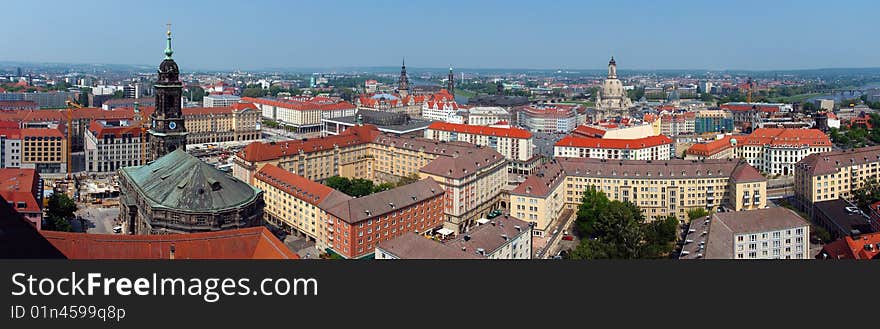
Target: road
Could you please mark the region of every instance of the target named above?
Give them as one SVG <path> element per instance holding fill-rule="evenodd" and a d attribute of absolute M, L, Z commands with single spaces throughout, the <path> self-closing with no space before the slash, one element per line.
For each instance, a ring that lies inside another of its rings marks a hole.
<path fill-rule="evenodd" d="M 75 214 L 85 219 L 86 233 L 105 234 L 114 234 L 112 228 L 117 225 L 116 220 L 119 214 L 119 207 L 107 208 L 93 207 L 95 206 L 90 205 L 86 207 L 82 204 L 80 204 L 81 209 L 77 210 Z M 77 227 L 80 224 L 76 224 Z"/>

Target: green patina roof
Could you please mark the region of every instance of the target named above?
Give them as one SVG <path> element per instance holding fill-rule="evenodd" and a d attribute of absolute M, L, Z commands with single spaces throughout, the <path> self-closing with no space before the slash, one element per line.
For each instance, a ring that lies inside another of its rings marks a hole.
<path fill-rule="evenodd" d="M 225 173 L 209 165 L 180 149 L 178 149 L 146 165 L 121 168 L 121 171 L 151 203 L 152 207 L 161 207 L 187 211 L 200 212 L 233 208 L 251 202 L 260 194 L 260 190 Z"/>

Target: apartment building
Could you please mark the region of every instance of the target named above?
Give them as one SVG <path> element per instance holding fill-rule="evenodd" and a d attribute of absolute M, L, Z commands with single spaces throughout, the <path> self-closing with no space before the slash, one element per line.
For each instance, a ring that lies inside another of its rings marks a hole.
<path fill-rule="evenodd" d="M 320 132 L 322 128 L 322 119 L 354 116 L 356 111 L 356 106 L 350 103 L 320 96 L 303 100 L 260 98 L 243 97 L 241 101 L 252 103 L 261 111 L 263 118 L 267 118 L 278 122 L 281 124 L 295 128 L 297 133 L 307 133 Z"/>
<path fill-rule="evenodd" d="M 304 236 L 310 240 L 316 242 L 316 247 L 320 250 L 327 248 L 328 232 L 332 234 L 332 229 L 328 230 L 327 224 L 329 220 L 328 209 L 340 203 L 353 199 L 349 196 L 326 186 L 290 172 L 271 164 L 262 167 L 256 174 L 254 182 L 255 186 L 264 191 L 264 206 L 265 221 L 289 232 Z"/>
<path fill-rule="evenodd" d="M 575 211 L 585 190 L 594 187 L 606 194 L 609 199 L 632 203 L 641 208 L 648 220 L 661 219 L 670 214 L 687 221 L 687 211 L 699 208 L 715 211 L 721 206 L 734 211 L 759 209 L 766 207 L 766 195 L 767 179 L 745 161 L 735 160 L 706 160 L 702 161 L 670 160 L 661 161 L 611 160 L 584 158 L 559 158 L 545 165 L 510 192 L 511 215 L 536 223 L 535 235 L 543 235 L 566 209 Z"/>
<path fill-rule="evenodd" d="M 719 132 L 728 133 L 732 132 L 734 128 L 733 117 L 730 111 L 720 110 L 703 110 L 696 112 L 695 125 L 695 133 L 698 134 Z"/>
<path fill-rule="evenodd" d="M 257 140 L 261 138 L 261 113 L 252 103 L 234 103 L 228 106 L 220 107 L 182 108 L 188 133 L 187 138 L 187 144 L 216 143 L 221 142 Z"/>
<path fill-rule="evenodd" d="M 40 174 L 53 173 L 66 173 L 67 169 L 67 141 L 61 131 L 56 128 L 21 128 L 22 144 L 21 150 L 22 154 L 21 168 L 36 169 Z"/>
<path fill-rule="evenodd" d="M 582 109 L 579 105 L 567 105 L 559 104 L 543 105 L 528 105 L 515 108 L 518 118 L 519 125 L 524 127 L 530 131 L 536 132 L 553 133 L 559 132 L 564 133 L 568 133 L 574 130 L 578 126 L 584 123 L 586 116 L 579 114 Z"/>
<path fill-rule="evenodd" d="M 498 124 L 500 122 L 510 122 L 511 118 L 510 113 L 502 107 L 478 107 L 480 106 L 468 109 L 467 124 L 471 125 L 486 126 Z"/>
<path fill-rule="evenodd" d="M 729 157 L 745 159 L 752 166 L 764 173 L 787 176 L 794 174 L 794 165 L 810 154 L 831 151 L 832 145 L 830 138 L 818 129 L 776 128 L 761 128 L 754 130 L 750 135 L 734 135 L 705 144 L 695 144 L 686 151 L 686 158 L 696 159 Z"/>
<path fill-rule="evenodd" d="M 0 168 L 19 168 L 21 165 L 21 150 L 22 144 L 21 131 L 17 123 L 9 122 L 9 124 L 4 123 L 0 123 Z"/>
<path fill-rule="evenodd" d="M 146 156 L 143 152 L 144 143 L 141 124 L 123 120 L 110 121 L 106 120 L 93 120 L 85 134 L 84 141 L 85 170 L 90 173 L 114 173 L 118 169 L 122 167 L 141 165 Z"/>
<path fill-rule="evenodd" d="M 795 165 L 794 176 L 795 176 L 794 187 L 795 198 L 802 209 L 810 214 L 813 214 L 813 205 L 818 202 L 839 199 L 852 200 L 854 190 L 864 187 L 867 182 L 880 179 L 880 146 L 874 146 L 861 148 L 812 154 L 805 157 Z"/>
<path fill-rule="evenodd" d="M 745 212 L 732 212 L 716 213 L 705 219 L 693 222 L 685 239 L 685 243 L 679 259 L 734 259 L 738 260 L 771 259 L 810 259 L 809 240 L 810 224 L 793 211 L 783 207 L 773 207 Z"/>
<path fill-rule="evenodd" d="M 455 141 L 467 142 L 473 144 L 491 148 L 502 154 L 506 158 L 510 160 L 527 161 L 531 159 L 534 155 L 534 137 L 529 131 L 519 128 L 513 127 L 507 128 L 480 126 L 442 122 L 435 122 L 428 126 L 425 132 L 424 137 L 429 139 L 448 142 Z"/>
<path fill-rule="evenodd" d="M 377 244 L 395 238 L 406 233 L 429 234 L 441 228 L 444 224 L 443 201 L 444 190 L 433 179 L 424 179 L 419 181 L 396 188 L 341 202 L 326 210 L 329 215 L 327 223 L 327 245 L 330 250 L 345 258 L 365 258 L 374 255 Z"/>
<path fill-rule="evenodd" d="M 689 135 L 695 132 L 696 113 L 692 112 L 683 112 L 681 113 L 664 113 L 659 116 L 660 124 L 660 134 L 663 135 L 668 136 Z"/>
<path fill-rule="evenodd" d="M 420 169 L 438 157 L 451 157 L 469 152 L 475 149 L 475 145 L 462 142 L 441 142 L 413 136 L 398 136 L 381 133 L 374 125 L 359 125 L 347 129 L 339 134 L 317 138 L 277 142 L 253 142 L 234 155 L 233 174 L 238 178 L 252 183 L 254 173 L 265 164 L 271 163 L 314 181 L 318 181 L 334 176 L 369 179 L 380 182 L 395 182 L 404 177 L 417 175 Z"/>
<path fill-rule="evenodd" d="M 485 218 L 491 211 L 500 208 L 500 196 L 503 188 L 507 183 L 507 160 L 497 152 L 488 148 L 475 148 L 450 156 L 444 156 L 438 157 L 419 169 L 419 175 L 423 178 L 431 178 L 439 184 L 446 192 L 443 200 L 446 217 L 445 227 L 457 234 L 466 231 L 477 223 L 480 218 Z"/>
<path fill-rule="evenodd" d="M 468 233 L 460 235 L 451 240 L 439 241 L 417 234 L 409 232 L 390 240 L 384 241 L 376 245 L 375 259 L 531 259 L 532 249 L 532 240 L 531 225 L 527 222 L 508 215 L 502 215 L 473 228 Z"/>
<path fill-rule="evenodd" d="M 668 160 L 674 157 L 674 144 L 671 139 L 662 135 L 633 139 L 614 139 L 567 136 L 558 141 L 554 146 L 554 157 L 573 157 L 620 160 Z"/>

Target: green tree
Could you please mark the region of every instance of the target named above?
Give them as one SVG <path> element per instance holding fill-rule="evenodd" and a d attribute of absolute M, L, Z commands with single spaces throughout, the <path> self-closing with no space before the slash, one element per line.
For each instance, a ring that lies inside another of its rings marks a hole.
<path fill-rule="evenodd" d="M 396 186 L 401 186 L 410 184 L 420 180 L 420 176 L 415 173 L 413 173 L 409 175 L 401 178 L 397 181 Z"/>
<path fill-rule="evenodd" d="M 587 239 L 586 248 L 577 248 L 573 253 L 572 258 L 579 259 L 599 258 L 622 259 L 632 259 L 641 258 L 641 254 L 644 244 L 644 233 L 642 225 L 643 217 L 640 210 L 635 205 L 618 201 L 611 201 L 608 206 L 600 211 L 593 226 L 595 239 Z"/>
<path fill-rule="evenodd" d="M 374 183 L 369 180 L 360 178 L 356 178 L 351 181 L 351 186 L 348 194 L 355 197 L 360 197 L 368 195 L 374 192 Z"/>
<path fill-rule="evenodd" d="M 706 209 L 702 208 L 696 208 L 692 209 L 687 212 L 689 220 L 694 220 L 703 217 L 707 216 L 710 214 Z"/>
<path fill-rule="evenodd" d="M 604 193 L 596 189 L 595 186 L 589 186 L 581 198 L 581 203 L 578 208 L 576 223 L 577 230 L 580 237 L 587 238 L 592 237 L 594 233 L 594 225 L 599 214 L 603 210 L 608 207 L 610 201 Z"/>
<path fill-rule="evenodd" d="M 325 179 L 324 185 L 332 188 L 344 193 L 348 194 L 347 191 L 349 191 L 351 187 L 351 182 L 348 178 L 337 176 L 333 176 Z"/>
<path fill-rule="evenodd" d="M 665 256 L 672 252 L 674 248 L 679 222 L 678 218 L 670 214 L 666 218 L 645 224 L 645 246 L 642 252 L 643 257 L 650 258 L 656 258 Z"/>
<path fill-rule="evenodd" d="M 380 183 L 382 184 L 375 185 L 372 192 L 374 193 L 388 190 L 393 189 L 395 186 L 395 184 L 389 183 Z"/>
<path fill-rule="evenodd" d="M 61 193 L 55 193 L 48 199 L 48 206 L 46 216 L 46 220 L 47 224 L 45 228 L 47 230 L 64 231 L 71 231 L 72 227 L 69 221 L 75 216 L 74 214 L 77 208 L 76 203 L 65 194 Z"/>
<path fill-rule="evenodd" d="M 248 88 L 243 89 L 242 96 L 247 97 L 263 97 L 267 95 L 267 91 L 259 87 L 248 87 Z"/>

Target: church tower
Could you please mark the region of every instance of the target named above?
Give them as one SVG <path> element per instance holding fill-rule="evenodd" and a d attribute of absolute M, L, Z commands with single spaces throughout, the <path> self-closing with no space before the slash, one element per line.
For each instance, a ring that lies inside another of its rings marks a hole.
<path fill-rule="evenodd" d="M 171 32 L 169 23 L 167 33 L 167 41 L 164 60 L 160 64 L 158 71 L 158 80 L 155 85 L 156 103 L 156 108 L 151 117 L 151 126 L 149 131 L 150 145 L 149 153 L 151 161 L 157 159 L 180 148 L 185 150 L 187 133 L 181 108 L 182 84 L 179 78 L 179 69 L 172 57 L 173 52 L 171 44 Z"/>
<path fill-rule="evenodd" d="M 409 92 L 409 84 L 406 69 L 405 63 L 405 59 L 403 59 L 401 71 L 398 83 L 398 92 L 401 97 L 406 97 Z"/>
<path fill-rule="evenodd" d="M 608 67 L 608 78 L 611 79 L 615 79 L 617 78 L 616 67 L 616 63 L 613 56 L 612 56 L 609 62 Z"/>
<path fill-rule="evenodd" d="M 450 67 L 447 79 L 447 90 L 448 90 L 450 94 L 454 96 L 455 92 L 454 91 L 454 76 L 453 69 L 454 68 Z"/>

